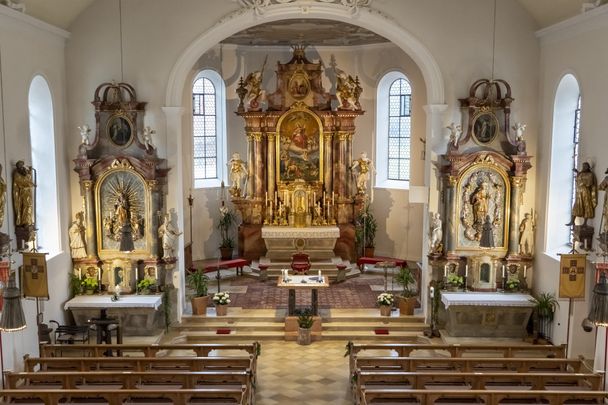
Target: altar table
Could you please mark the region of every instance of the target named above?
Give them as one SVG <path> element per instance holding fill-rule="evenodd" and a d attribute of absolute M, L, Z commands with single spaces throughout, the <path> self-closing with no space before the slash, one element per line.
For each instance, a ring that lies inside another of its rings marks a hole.
<path fill-rule="evenodd" d="M 446 329 L 450 336 L 465 337 L 523 337 L 527 334 L 526 327 L 533 310 L 534 304 L 530 301 L 532 297 L 527 294 L 503 293 L 448 292 L 441 291 L 441 300 L 447 312 Z"/>
<path fill-rule="evenodd" d="M 117 318 L 119 322 L 124 335 L 152 335 L 158 333 L 163 327 L 162 295 L 121 295 L 118 301 L 111 301 L 111 295 L 79 295 L 65 303 L 64 310 L 71 310 L 77 325 L 87 325 L 89 320 L 99 316 L 100 310 L 107 308 L 107 312 L 108 316 Z"/>
<path fill-rule="evenodd" d="M 301 228 L 285 226 L 262 226 L 262 237 L 267 249 L 266 257 L 272 260 L 289 260 L 293 254 L 299 251 L 307 253 L 311 260 L 320 260 L 329 259 L 335 256 L 334 249 L 337 240 L 340 236 L 340 229 L 336 226 L 317 226 Z"/>
<path fill-rule="evenodd" d="M 289 288 L 288 307 L 288 315 L 291 316 L 295 315 L 295 299 L 296 297 L 295 290 L 311 290 L 311 299 L 313 316 L 318 316 L 318 288 L 329 288 L 329 281 L 327 276 L 321 276 L 322 281 L 320 283 L 318 276 L 309 276 L 289 275 L 287 281 L 284 281 L 282 276 L 279 276 L 277 286 L 280 288 Z"/>

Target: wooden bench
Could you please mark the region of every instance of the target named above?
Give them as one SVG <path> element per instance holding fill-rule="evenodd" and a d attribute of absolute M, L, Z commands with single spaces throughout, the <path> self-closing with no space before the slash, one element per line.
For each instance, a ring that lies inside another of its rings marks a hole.
<path fill-rule="evenodd" d="M 0 391 L 0 395 L 6 403 L 12 403 L 16 400 L 40 400 L 46 405 L 57 405 L 63 400 L 67 401 L 80 402 L 95 400 L 104 400 L 110 405 L 122 405 L 125 400 L 140 402 L 144 400 L 151 401 L 168 400 L 177 405 L 184 405 L 191 402 L 198 401 L 208 404 L 239 404 L 244 405 L 246 401 L 246 387 L 220 388 L 179 389 L 173 390 L 169 389 L 155 390 L 148 389 L 126 390 L 74 389 L 70 390 L 54 389 L 39 389 L 33 390 L 23 389 L 13 390 L 9 389 Z"/>
<path fill-rule="evenodd" d="M 34 372 L 38 367 L 40 371 L 97 371 L 112 370 L 135 371 L 141 372 L 154 370 L 183 371 L 213 371 L 252 370 L 253 356 L 243 357 L 239 356 L 219 357 L 180 357 L 176 356 L 164 357 L 73 357 L 61 358 L 57 357 L 45 358 L 31 358 L 28 354 L 24 358 L 24 371 Z"/>
<path fill-rule="evenodd" d="M 369 370 L 408 371 L 459 372 L 477 372 L 500 371 L 525 373 L 532 372 L 591 372 L 580 359 L 534 358 L 450 358 L 428 357 L 357 357 L 354 369 Z"/>
<path fill-rule="evenodd" d="M 358 354 L 364 351 L 375 350 L 383 350 L 392 351 L 396 353 L 398 357 L 411 357 L 416 352 L 422 351 L 443 352 L 440 354 L 447 354 L 452 357 L 475 356 L 487 356 L 489 352 L 495 357 L 515 357 L 519 356 L 530 357 L 545 357 L 566 358 L 567 354 L 567 345 L 558 346 L 548 345 L 503 345 L 499 346 L 479 345 L 444 345 L 422 344 L 360 344 L 349 342 L 347 349 L 349 356 L 349 361 L 351 376 L 355 371 L 355 362 Z"/>
<path fill-rule="evenodd" d="M 542 391 L 532 390 L 524 391 L 502 390 L 415 390 L 393 389 L 383 389 L 362 387 L 363 405 L 392 403 L 390 404 L 433 404 L 438 400 L 452 400 L 460 404 L 466 403 L 492 405 L 497 405 L 506 400 L 511 401 L 519 401 L 516 403 L 542 403 L 554 405 L 571 404 L 603 403 L 608 396 L 608 392 L 600 391 Z"/>

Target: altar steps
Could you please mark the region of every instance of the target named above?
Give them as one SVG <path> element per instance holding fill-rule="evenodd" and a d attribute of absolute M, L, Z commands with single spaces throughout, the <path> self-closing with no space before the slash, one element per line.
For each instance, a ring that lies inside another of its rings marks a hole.
<path fill-rule="evenodd" d="M 317 274 L 317 270 L 321 270 L 323 276 L 327 276 L 332 283 L 338 279 L 338 272 L 337 265 L 340 264 L 346 267 L 343 280 L 360 276 L 361 273 L 356 265 L 338 258 L 334 258 L 323 261 L 313 261 L 311 264 L 311 270 L 308 274 Z M 247 276 L 257 278 L 263 277 L 263 273 L 260 269 L 260 263 L 268 266 L 269 267 L 265 270 L 267 278 L 277 278 L 280 276 L 283 269 L 291 269 L 291 262 L 275 261 L 270 261 L 264 258 L 259 261 L 254 260 L 249 268 L 245 268 L 244 275 Z"/>
<path fill-rule="evenodd" d="M 284 310 L 246 310 L 239 308 L 229 308 L 228 316 L 216 317 L 214 308 L 208 308 L 208 316 L 183 316 L 182 321 L 179 325 L 172 326 L 174 330 L 180 334 L 180 340 L 188 343 L 223 340 L 231 341 L 248 340 L 286 340 L 284 317 Z M 378 315 L 378 309 L 321 310 L 322 320 L 321 340 L 347 340 L 410 341 L 415 342 L 422 338 L 424 330 L 428 328 L 423 316 L 407 316 L 401 317 L 394 311 L 392 317 L 382 317 Z M 218 331 L 229 331 L 229 334 L 218 334 Z M 389 334 L 376 334 L 376 331 L 384 332 Z M 294 335 L 286 338 L 293 339 Z"/>

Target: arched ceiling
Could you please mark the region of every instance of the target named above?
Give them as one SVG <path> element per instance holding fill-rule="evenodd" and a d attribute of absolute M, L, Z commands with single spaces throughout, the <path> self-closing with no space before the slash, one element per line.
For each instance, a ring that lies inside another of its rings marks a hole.
<path fill-rule="evenodd" d="M 56 26 L 68 30 L 73 21 L 77 18 L 80 13 L 92 4 L 96 0 L 20 0 L 26 7 L 26 13 L 34 17 Z M 567 19 L 580 13 L 583 3 L 592 3 L 596 0 L 516 0 L 530 13 L 537 23 L 539 29 Z M 118 2 L 118 0 L 98 0 L 101 1 L 114 1 Z M 603 4 L 607 0 L 601 0 Z M 444 0 L 447 1 L 458 1 L 456 0 Z M 12 0 L 18 2 L 19 0 Z"/>

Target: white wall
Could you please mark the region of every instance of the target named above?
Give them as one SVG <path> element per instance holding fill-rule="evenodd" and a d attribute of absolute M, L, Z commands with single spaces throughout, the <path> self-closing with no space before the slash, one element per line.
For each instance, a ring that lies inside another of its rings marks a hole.
<path fill-rule="evenodd" d="M 29 127 L 28 94 L 31 81 L 37 75 L 42 75 L 49 85 L 53 102 L 57 157 L 57 183 L 58 196 L 64 196 L 69 194 L 68 174 L 70 170 L 69 155 L 65 153 L 65 121 L 66 112 L 65 87 L 65 39 L 70 35 L 66 32 L 12 10 L 7 7 L 0 6 L 0 53 L 2 68 L 2 91 L 4 102 L 0 107 L 3 111 L 0 117 L 0 161 L 4 168 L 2 175 L 8 184 L 6 220 L 1 232 L 8 233 L 14 241 L 14 219 L 11 194 L 12 172 L 16 161 L 24 160 L 28 165 L 31 161 Z M 64 230 L 61 234 L 60 246 L 65 250 L 48 261 L 50 301 L 42 303 L 45 321 L 53 319 L 64 323 L 63 303 L 68 299 L 68 272 L 71 266 L 67 234 Z M 22 300 L 28 327 L 22 332 L 2 333 L 2 346 L 5 370 L 14 369 L 22 369 L 22 357 L 24 353 L 38 354 L 35 301 L 30 300 Z M 59 205 L 61 228 L 66 230 L 69 224 L 71 208 L 69 199 L 63 198 Z M 21 255 L 16 255 L 12 258 L 17 261 L 14 268 L 21 264 Z M 39 203 L 39 209 L 43 209 L 43 203 Z"/>
<path fill-rule="evenodd" d="M 567 73 L 573 74 L 579 82 L 582 99 L 580 134 L 580 159 L 592 158 L 596 163 L 594 170 L 599 182 L 603 178 L 605 170 L 608 166 L 608 138 L 605 133 L 608 126 L 605 98 L 608 93 L 608 80 L 605 75 L 608 70 L 608 45 L 605 40 L 608 36 L 608 7 L 605 6 L 543 30 L 539 32 L 541 48 L 540 70 L 541 74 L 541 117 L 542 125 L 539 133 L 538 170 L 540 179 L 549 179 L 550 168 L 556 158 L 559 163 L 562 159 L 570 165 L 570 157 L 551 156 L 554 97 L 561 79 Z M 548 182 L 539 182 L 537 187 L 539 218 L 537 241 L 537 285 L 538 291 L 558 292 L 559 259 L 554 252 L 546 252 L 547 244 L 547 219 L 544 214 L 549 204 L 548 197 Z M 570 335 L 571 353 L 593 357 L 595 333 L 584 333 L 580 325 L 588 313 L 588 305 L 594 283 L 594 273 L 592 265 L 587 266 L 587 298 L 583 301 L 575 301 L 573 305 L 573 317 L 570 322 Z M 568 319 L 568 300 L 560 300 L 560 307 L 557 315 L 554 337 L 555 343 L 566 343 Z M 600 192 L 596 214 L 593 224 L 597 233 L 599 229 L 604 193 Z M 563 204 L 569 204 L 571 196 L 563 194 Z M 597 260 L 593 254 L 588 257 L 589 262 Z M 568 248 L 564 247 L 560 253 L 568 253 Z M 565 225 L 563 231 L 567 232 Z"/>

